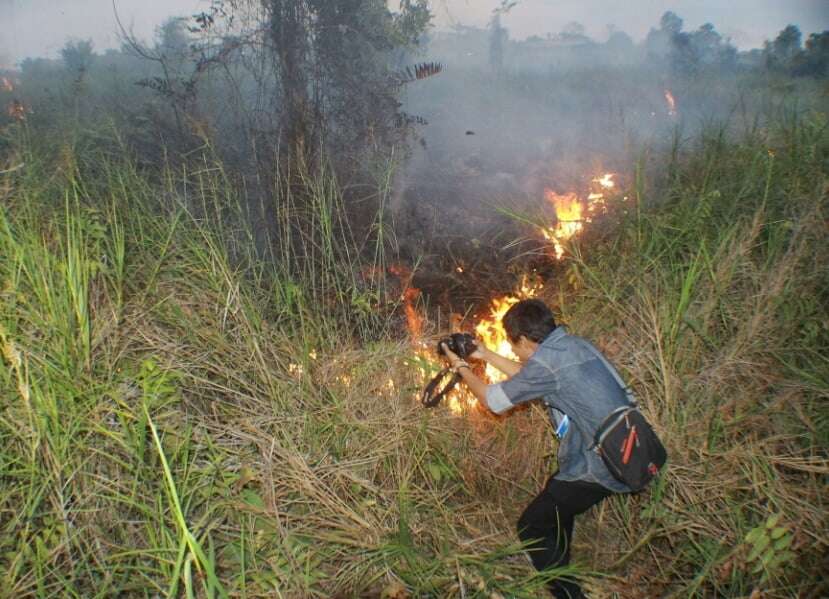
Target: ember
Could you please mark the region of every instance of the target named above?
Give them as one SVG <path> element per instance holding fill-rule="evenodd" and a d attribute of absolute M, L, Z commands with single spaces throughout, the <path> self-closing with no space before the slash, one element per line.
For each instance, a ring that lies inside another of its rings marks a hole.
<path fill-rule="evenodd" d="M 26 120 L 26 115 L 29 111 L 21 101 L 15 99 L 10 102 L 7 107 L 7 113 L 9 117 L 18 121 L 22 121 Z"/>
<path fill-rule="evenodd" d="M 677 113 L 676 108 L 676 102 L 674 97 L 670 90 L 666 89 L 664 92 L 664 96 L 668 106 L 668 112 L 669 116 L 676 116 Z"/>

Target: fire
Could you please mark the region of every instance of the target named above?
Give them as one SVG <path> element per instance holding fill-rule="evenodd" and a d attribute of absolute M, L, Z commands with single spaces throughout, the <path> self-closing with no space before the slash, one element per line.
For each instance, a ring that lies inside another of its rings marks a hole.
<path fill-rule="evenodd" d="M 674 97 L 670 90 L 666 89 L 664 92 L 664 96 L 668 106 L 668 112 L 669 116 L 674 116 L 677 114 L 676 107 L 676 102 Z"/>
<path fill-rule="evenodd" d="M 12 82 L 9 78 L 5 77 L 0 77 L 0 87 L 5 91 L 9 92 L 13 92 L 15 88 Z"/>
<path fill-rule="evenodd" d="M 553 243 L 556 258 L 561 259 L 565 252 L 562 242 L 569 239 L 582 230 L 583 226 L 582 218 L 583 204 L 575 193 L 560 195 L 549 189 L 545 191 L 545 198 L 552 203 L 555 209 L 557 221 L 555 227 L 543 230 L 544 236 Z"/>
<path fill-rule="evenodd" d="M 611 189 L 615 187 L 615 183 L 613 180 L 613 173 L 606 173 L 601 177 L 593 179 L 593 182 L 598 183 L 602 188 L 607 189 Z"/>
<path fill-rule="evenodd" d="M 413 287 L 408 287 L 405 291 L 403 296 L 404 302 L 404 311 L 406 316 L 408 329 L 413 340 L 419 340 L 422 335 L 422 331 L 423 319 L 418 312 L 416 305 L 417 300 L 420 295 L 420 290 Z"/>
<path fill-rule="evenodd" d="M 550 189 L 545 190 L 545 197 L 554 207 L 557 221 L 554 226 L 542 228 L 543 235 L 552 242 L 556 259 L 561 259 L 565 253 L 564 242 L 579 234 L 594 215 L 604 213 L 607 209 L 607 194 L 617 186 L 614 173 L 605 173 L 590 180 L 588 194 L 583 198 L 574 192 L 559 194 Z M 414 354 L 409 364 L 416 368 L 422 385 L 442 367 L 432 347 L 422 340 L 424 320 L 417 307 L 420 290 L 411 286 L 412 272 L 403 265 L 394 265 L 388 271 L 398 277 L 404 290 L 401 297 Z M 521 300 L 536 297 L 543 288 L 543 284 L 525 279 L 513 294 L 493 299 L 489 307 L 489 313 L 478 321 L 474 328 L 477 339 L 491 350 L 510 359 L 517 360 L 502 324 L 503 317 L 510 308 Z M 476 406 L 477 400 L 471 392 L 463 386 L 458 386 L 443 402 L 453 413 L 463 414 Z M 505 375 L 490 365 L 486 365 L 484 379 L 490 384 L 505 380 Z M 451 314 L 452 331 L 456 332 L 462 329 L 459 315 Z M 455 265 L 455 272 L 464 273 L 463 265 Z M 394 383 L 390 378 L 388 388 L 394 391 Z"/>
<path fill-rule="evenodd" d="M 22 102 L 15 99 L 10 102 L 7 107 L 7 112 L 8 116 L 18 121 L 22 121 L 26 120 L 26 115 L 28 111 Z"/>
<path fill-rule="evenodd" d="M 487 347 L 512 359 L 516 358 L 507 339 L 501 320 L 508 309 L 522 299 L 533 297 L 543 288 L 543 284 L 530 282 L 525 279 L 514 294 L 494 299 L 491 303 L 489 314 L 478 322 L 475 328 L 476 337 Z M 408 329 L 415 357 L 410 364 L 418 370 L 421 385 L 425 385 L 429 378 L 443 366 L 437 359 L 432 347 L 426 345 L 422 339 L 424 317 L 419 312 L 415 302 L 421 293 L 417 288 L 408 287 L 403 296 Z M 445 405 L 455 414 L 465 414 L 477 405 L 477 399 L 465 386 L 460 385 L 444 399 Z M 504 380 L 504 375 L 487 364 L 485 378 L 488 384 Z M 389 388 L 394 389 L 394 382 L 389 380 Z"/>
<path fill-rule="evenodd" d="M 518 359 L 513 352 L 502 323 L 502 318 L 513 305 L 524 299 L 535 297 L 543 287 L 542 283 L 532 284 L 525 279 L 515 295 L 506 296 L 492 300 L 490 310 L 490 315 L 477 324 L 475 330 L 478 339 L 489 349 L 512 360 Z M 486 375 L 490 384 L 504 380 L 505 375 L 488 363 L 486 370 Z"/>
<path fill-rule="evenodd" d="M 575 236 L 583 230 L 584 224 L 592 222 L 592 215 L 606 211 L 605 192 L 615 187 L 614 177 L 613 173 L 607 173 L 599 177 L 595 178 L 591 181 L 593 189 L 584 201 L 574 193 L 559 194 L 549 189 L 545 190 L 545 197 L 554 207 L 557 221 L 554 227 L 544 228 L 542 232 L 545 238 L 552 242 L 556 260 L 562 259 L 565 253 L 564 242 Z"/>

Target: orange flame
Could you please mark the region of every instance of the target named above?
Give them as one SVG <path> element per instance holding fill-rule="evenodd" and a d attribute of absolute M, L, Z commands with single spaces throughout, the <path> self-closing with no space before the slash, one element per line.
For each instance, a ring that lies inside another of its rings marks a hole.
<path fill-rule="evenodd" d="M 592 222 L 592 214 L 606 212 L 605 192 L 615 187 L 612 173 L 607 173 L 599 177 L 592 179 L 593 189 L 588 195 L 585 202 L 574 193 L 559 194 L 549 189 L 545 190 L 545 197 L 554 207 L 557 221 L 555 226 L 542 229 L 542 233 L 546 239 L 552 242 L 555 258 L 559 260 L 565 255 L 564 242 L 575 236 L 583 230 L 584 224 Z"/>
<path fill-rule="evenodd" d="M 674 97 L 670 90 L 666 89 L 664 92 L 664 96 L 668 106 L 668 112 L 669 116 L 674 116 L 677 114 L 676 107 L 676 102 Z"/>
<path fill-rule="evenodd" d="M 490 306 L 490 315 L 482 320 L 476 325 L 475 330 L 478 339 L 489 349 L 512 360 L 518 359 L 513 352 L 502 323 L 502 318 L 510 308 L 521 300 L 535 297 L 544 286 L 539 283 L 533 284 L 524 279 L 520 287 L 514 295 L 493 299 Z M 499 382 L 507 377 L 491 365 L 487 364 L 486 375 L 490 383 Z"/>
<path fill-rule="evenodd" d="M 416 341 L 420 339 L 422 335 L 422 331 L 423 319 L 418 312 L 416 306 L 416 302 L 420 295 L 420 290 L 413 287 L 408 287 L 404 293 L 404 311 L 406 316 L 408 329 L 413 340 Z"/>
<path fill-rule="evenodd" d="M 0 77 L 0 87 L 5 91 L 9 92 L 13 92 L 15 88 L 11 80 L 6 77 Z"/>
<path fill-rule="evenodd" d="M 514 294 L 492 300 L 489 314 L 478 322 L 475 329 L 478 339 L 489 348 L 512 359 L 517 359 L 512 352 L 501 320 L 508 309 L 520 300 L 535 296 L 544 286 L 539 283 L 530 283 L 525 279 Z M 434 372 L 440 369 L 434 351 L 422 341 L 424 317 L 418 310 L 416 303 L 421 291 L 409 286 L 403 295 L 407 325 L 414 353 L 417 357 L 414 361 L 420 384 L 424 386 Z M 465 414 L 475 408 L 478 400 L 465 386 L 460 385 L 443 400 L 453 414 Z M 504 375 L 487 364 L 485 378 L 488 383 L 497 382 L 504 379 Z M 404 266 L 394 266 L 394 273 L 404 277 L 410 272 Z M 460 327 L 455 323 L 453 330 Z M 297 372 L 291 371 L 296 376 Z"/>
<path fill-rule="evenodd" d="M 582 230 L 583 226 L 582 220 L 583 204 L 575 193 L 569 193 L 560 195 L 549 189 L 545 191 L 545 198 L 552 203 L 555 209 L 557 220 L 555 227 L 543 230 L 544 236 L 553 243 L 556 259 L 561 259 L 565 252 L 562 242 L 566 241 Z"/>

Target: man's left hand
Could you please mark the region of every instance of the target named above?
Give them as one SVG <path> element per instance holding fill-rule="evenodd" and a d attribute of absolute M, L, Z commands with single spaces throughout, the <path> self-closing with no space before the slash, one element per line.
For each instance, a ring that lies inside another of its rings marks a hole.
<path fill-rule="evenodd" d="M 454 367 L 457 363 L 457 362 L 461 361 L 458 355 L 451 351 L 448 347 L 446 343 L 442 343 L 441 346 L 444 353 L 451 366 Z"/>

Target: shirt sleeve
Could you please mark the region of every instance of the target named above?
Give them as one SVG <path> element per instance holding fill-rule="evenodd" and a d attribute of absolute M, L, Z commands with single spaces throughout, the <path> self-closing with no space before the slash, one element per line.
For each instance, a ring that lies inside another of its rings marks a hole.
<path fill-rule="evenodd" d="M 557 388 L 556 378 L 552 371 L 540 361 L 531 359 L 523 366 L 519 372 L 509 379 L 500 383 L 489 385 L 486 390 L 486 402 L 489 409 L 496 413 L 501 414 L 522 403 L 534 400 L 555 392 Z"/>

